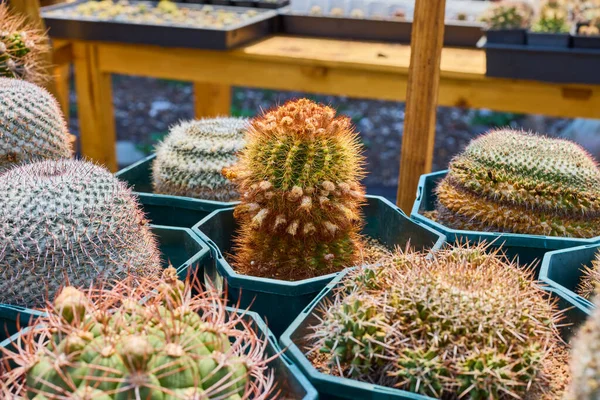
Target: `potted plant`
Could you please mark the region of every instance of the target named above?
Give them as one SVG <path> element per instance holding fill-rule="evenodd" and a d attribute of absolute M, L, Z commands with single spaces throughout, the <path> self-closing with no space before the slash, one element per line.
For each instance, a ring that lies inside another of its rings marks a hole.
<path fill-rule="evenodd" d="M 570 44 L 570 37 L 569 33 L 570 29 L 569 12 L 567 5 L 563 0 L 546 0 L 541 7 L 537 18 L 528 33 L 527 42 L 529 46 L 548 47 L 560 49 L 568 48 Z"/>
<path fill-rule="evenodd" d="M 487 43 L 495 44 L 518 45 L 524 45 L 526 41 L 526 30 L 529 26 L 533 12 L 531 7 L 527 2 L 513 1 L 502 1 L 491 6 L 479 19 L 485 24 Z"/>
<path fill-rule="evenodd" d="M 596 17 L 596 18 L 586 23 L 581 24 L 577 24 L 575 33 L 572 38 L 573 48 L 600 49 L 600 17 Z"/>

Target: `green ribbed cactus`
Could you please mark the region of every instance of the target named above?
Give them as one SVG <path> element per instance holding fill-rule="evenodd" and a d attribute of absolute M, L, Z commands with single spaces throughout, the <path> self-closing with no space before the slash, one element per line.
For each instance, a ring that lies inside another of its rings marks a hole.
<path fill-rule="evenodd" d="M 0 175 L 0 273 L 0 303 L 14 304 L 28 307 L 43 306 L 46 300 L 46 289 L 51 298 L 60 286 L 67 284 L 79 287 L 87 287 L 95 280 L 101 277 L 112 279 L 122 278 L 130 274 L 137 276 L 152 276 L 160 271 L 160 258 L 155 239 L 151 233 L 147 222 L 135 198 L 125 184 L 117 180 L 105 169 L 88 162 L 71 160 L 59 160 L 34 163 L 14 168 Z"/>
<path fill-rule="evenodd" d="M 71 158 L 72 153 L 69 136 L 62 112 L 56 100 L 46 90 L 31 83 L 18 80 L 0 77 L 0 170 L 18 164 L 49 159 Z"/>
<path fill-rule="evenodd" d="M 176 280 L 176 270 L 168 267 L 162 279 L 140 279 L 133 285 L 135 279 L 131 278 L 110 289 L 97 289 L 84 293 L 72 287 L 65 288 L 46 311 L 50 314 L 37 320 L 31 332 L 23 333 L 15 348 L 2 349 L 6 358 L 12 362 L 0 377 L 14 397 L 21 396 L 38 399 L 169 400 L 204 400 L 213 399 L 232 400 L 277 398 L 273 373 L 268 364 L 271 359 L 266 352 L 267 340 L 258 336 L 255 326 L 239 314 L 227 310 L 223 301 L 213 293 L 199 290 L 192 297 L 192 285 Z"/>
<path fill-rule="evenodd" d="M 524 398 L 531 399 L 547 399 L 537 394 L 546 392 L 551 400 L 560 396 L 564 375 L 557 362 L 565 353 L 557 328 L 559 319 L 556 306 L 545 291 L 535 283 L 533 274 L 481 246 L 475 247 L 450 247 L 431 256 L 410 251 L 396 254 L 384 260 L 381 267 L 371 267 L 353 270 L 343 279 L 338 290 L 333 292 L 331 302 L 324 302 L 316 312 L 317 321 L 307 339 L 306 353 L 316 367 L 325 372 L 358 380 L 401 389 L 441 399 L 461 398 L 479 400 Z"/>
<path fill-rule="evenodd" d="M 565 140 L 548 138 L 529 133 L 506 130 L 495 130 L 472 141 L 465 150 L 451 161 L 447 176 L 441 181 L 436 190 L 438 201 L 434 218 L 452 228 L 485 231 L 493 231 L 587 238 L 600 235 L 600 170 L 591 156 L 577 144 Z"/>
<path fill-rule="evenodd" d="M 159 193 L 221 201 L 232 201 L 237 200 L 239 196 L 234 185 L 221 174 L 222 169 L 233 165 L 237 159 L 236 155 L 244 146 L 244 134 L 248 124 L 247 119 L 233 118 L 215 118 L 184 122 L 172 128 L 168 136 L 156 147 L 156 158 L 153 164 L 153 178 L 154 192 Z"/>
<path fill-rule="evenodd" d="M 43 54 L 48 51 L 47 38 L 41 30 L 36 29 L 23 18 L 12 14 L 5 3 L 0 3 L 0 77 L 16 78 L 36 83 L 43 83 L 49 79 L 45 72 Z"/>
<path fill-rule="evenodd" d="M 306 99 L 299 99 L 267 112 L 252 121 L 247 137 L 247 146 L 241 154 L 238 163 L 223 172 L 238 186 L 242 202 L 234 211 L 241 227 L 236 243 L 235 267 L 239 272 L 257 276 L 266 276 L 292 280 L 308 278 L 340 270 L 359 262 L 362 243 L 359 232 L 361 225 L 360 207 L 364 200 L 364 189 L 359 182 L 363 175 L 363 159 L 357 137 L 348 118 L 337 116 L 335 110 Z"/>

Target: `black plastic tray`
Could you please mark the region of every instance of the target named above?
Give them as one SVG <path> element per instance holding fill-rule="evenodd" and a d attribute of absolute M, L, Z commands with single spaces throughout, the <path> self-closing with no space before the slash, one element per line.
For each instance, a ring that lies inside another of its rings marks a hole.
<path fill-rule="evenodd" d="M 284 33 L 288 34 L 317 37 L 321 37 L 405 43 L 410 43 L 412 27 L 412 21 L 385 20 L 339 17 L 301 15 L 288 10 L 280 10 L 282 22 L 281 27 Z M 463 22 L 456 22 L 446 23 L 445 27 L 444 42 L 445 46 L 475 47 L 483 34 L 482 24 Z"/>
<path fill-rule="evenodd" d="M 223 29 L 197 28 L 178 25 L 165 25 L 129 23 L 117 21 L 101 21 L 93 19 L 74 19 L 47 15 L 49 11 L 75 7 L 88 0 L 80 0 L 73 3 L 44 7 L 41 12 L 51 37 L 78 40 L 101 41 L 153 45 L 168 47 L 180 47 L 219 50 L 226 50 L 265 36 L 272 32 L 277 13 L 271 10 L 258 10 L 258 15 L 240 24 Z M 248 8 L 212 6 L 216 9 L 222 9 L 239 12 L 247 10 Z M 198 4 L 185 4 L 185 8 L 203 8 Z M 156 1 L 143 1 L 149 4 L 156 4 Z"/>
<path fill-rule="evenodd" d="M 542 81 L 557 83 L 600 84 L 600 49 L 564 48 L 556 48 L 510 45 L 491 44 L 483 42 L 482 46 L 486 52 L 487 76 Z"/>

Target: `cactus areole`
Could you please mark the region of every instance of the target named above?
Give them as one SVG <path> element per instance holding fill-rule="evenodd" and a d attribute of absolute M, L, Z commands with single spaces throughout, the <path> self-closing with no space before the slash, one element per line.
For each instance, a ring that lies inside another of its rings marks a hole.
<path fill-rule="evenodd" d="M 359 208 L 364 201 L 364 187 L 359 183 L 364 173 L 359 141 L 348 117 L 337 116 L 335 110 L 306 99 L 289 102 L 252 120 L 246 139 L 247 144 L 235 166 L 224 169 L 224 174 L 238 185 L 242 203 L 236 208 L 235 215 L 241 227 L 236 242 L 234 266 L 240 273 L 289 280 L 304 279 L 337 271 L 357 263 L 362 243 L 359 233 L 362 221 Z"/>
<path fill-rule="evenodd" d="M 549 138 L 529 133 L 506 130 L 497 130 L 473 140 L 465 150 L 451 161 L 447 176 L 441 181 L 436 190 L 438 200 L 435 218 L 441 223 L 455 229 L 480 230 L 569 237 L 588 238 L 600 235 L 600 170 L 591 156 L 581 146 L 566 140 Z"/>

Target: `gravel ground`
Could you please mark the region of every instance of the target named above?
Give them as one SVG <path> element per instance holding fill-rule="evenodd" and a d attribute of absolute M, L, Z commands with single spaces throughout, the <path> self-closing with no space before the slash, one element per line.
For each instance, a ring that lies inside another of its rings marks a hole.
<path fill-rule="evenodd" d="M 357 99 L 329 96 L 318 96 L 295 92 L 280 92 L 240 88 L 234 88 L 232 114 L 252 117 L 258 110 L 270 108 L 287 100 L 299 97 L 306 97 L 334 106 L 339 112 L 352 118 L 364 144 L 369 173 L 365 181 L 371 193 L 379 193 L 391 198 L 395 196 L 399 166 L 399 158 L 404 120 L 404 104 L 395 102 Z M 150 154 L 156 141 L 161 139 L 168 131 L 169 127 L 178 121 L 193 118 L 193 94 L 192 85 L 188 83 L 127 76 L 114 76 L 113 81 L 114 100 L 118 142 L 128 143 L 126 154 L 120 151 L 120 163 L 129 162 L 146 154 Z M 436 137 L 433 170 L 444 169 L 452 156 L 464 148 L 470 139 L 496 126 L 506 126 L 521 127 L 554 136 L 558 135 L 572 120 L 489 112 L 484 110 L 471 110 L 455 108 L 439 107 L 437 115 Z M 74 92 L 72 98 L 71 126 L 74 133 L 78 131 Z"/>

